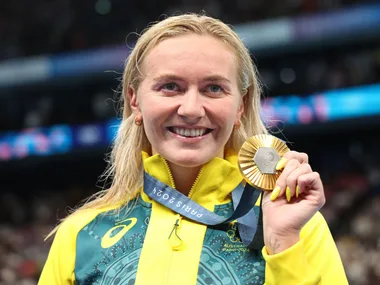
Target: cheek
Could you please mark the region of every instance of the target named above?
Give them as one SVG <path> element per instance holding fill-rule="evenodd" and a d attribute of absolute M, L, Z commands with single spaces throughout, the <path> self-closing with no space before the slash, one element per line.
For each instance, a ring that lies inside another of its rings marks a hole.
<path fill-rule="evenodd" d="M 144 94 L 140 99 L 140 108 L 143 118 L 144 119 L 148 121 L 149 120 L 153 120 L 160 117 L 164 111 L 164 104 L 159 100 L 152 94 Z"/>
<path fill-rule="evenodd" d="M 154 140 L 157 137 L 161 137 L 162 135 L 162 127 L 165 121 L 166 115 L 166 113 L 164 109 L 158 104 L 156 104 L 152 102 L 143 105 L 141 109 L 142 117 L 143 119 L 145 132 L 147 136 L 150 140 Z"/>
<path fill-rule="evenodd" d="M 222 123 L 226 126 L 233 126 L 236 120 L 238 112 L 235 106 L 231 107 L 231 104 L 226 104 L 221 108 L 219 109 L 217 113 L 215 113 L 215 114 L 220 122 L 224 122 Z"/>
<path fill-rule="evenodd" d="M 144 124 L 145 129 L 150 132 L 157 132 L 156 128 L 157 129 L 161 123 L 160 119 L 161 120 L 162 119 L 159 114 L 159 112 L 155 112 L 155 110 L 153 109 L 151 110 L 144 110 L 142 113 Z"/>

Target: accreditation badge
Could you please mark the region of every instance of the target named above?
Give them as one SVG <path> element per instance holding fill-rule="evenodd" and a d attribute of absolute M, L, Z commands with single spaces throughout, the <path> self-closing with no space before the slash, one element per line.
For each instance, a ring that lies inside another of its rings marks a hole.
<path fill-rule="evenodd" d="M 260 134 L 247 139 L 242 146 L 238 154 L 238 164 L 241 172 L 246 182 L 253 186 L 262 190 L 272 190 L 275 186 L 276 182 L 282 171 L 283 170 L 276 170 L 276 165 L 284 154 L 290 150 L 283 141 L 272 135 Z"/>

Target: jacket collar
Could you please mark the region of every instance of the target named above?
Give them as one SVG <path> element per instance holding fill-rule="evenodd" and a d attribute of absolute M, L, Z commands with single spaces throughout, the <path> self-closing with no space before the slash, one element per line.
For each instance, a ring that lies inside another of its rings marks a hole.
<path fill-rule="evenodd" d="M 243 179 L 240 173 L 237 162 L 237 155 L 231 151 L 227 151 L 224 159 L 215 157 L 203 166 L 198 176 L 197 181 L 193 187 L 191 199 L 202 205 L 214 205 L 223 204 L 230 201 L 230 193 L 241 183 Z M 162 156 L 158 154 L 151 156 L 147 153 L 143 151 L 142 156 L 145 171 L 158 180 L 174 188 L 172 177 L 167 161 Z M 151 199 L 142 191 L 142 198 L 146 201 L 151 203 Z"/>

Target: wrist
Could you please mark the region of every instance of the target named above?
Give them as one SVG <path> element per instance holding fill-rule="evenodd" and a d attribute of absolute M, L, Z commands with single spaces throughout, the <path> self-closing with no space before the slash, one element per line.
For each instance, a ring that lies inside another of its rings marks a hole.
<path fill-rule="evenodd" d="M 265 235 L 264 241 L 266 249 L 269 255 L 271 255 L 279 253 L 291 247 L 297 243 L 300 239 L 300 233 L 298 232 L 290 232 L 285 235 L 283 234 L 278 234 L 271 232 L 269 232 L 269 233 Z"/>

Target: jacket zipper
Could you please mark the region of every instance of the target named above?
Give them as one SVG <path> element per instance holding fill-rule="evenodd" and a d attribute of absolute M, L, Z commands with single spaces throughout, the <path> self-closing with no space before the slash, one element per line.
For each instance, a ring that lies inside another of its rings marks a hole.
<path fill-rule="evenodd" d="M 194 192 L 199 180 L 201 175 L 203 172 L 204 167 L 202 166 L 192 186 L 189 192 L 188 197 L 188 198 L 192 198 L 191 197 L 193 193 Z"/>
<path fill-rule="evenodd" d="M 170 184 L 171 184 L 170 186 L 175 189 L 175 184 L 174 179 L 171 172 L 169 165 L 166 160 L 166 159 L 163 158 L 164 164 L 167 172 L 169 176 Z"/>
<path fill-rule="evenodd" d="M 164 275 L 164 279 L 162 284 L 164 285 L 168 284 L 169 275 L 171 266 L 172 259 L 175 251 L 179 251 L 180 250 L 182 245 L 182 241 L 180 237 L 177 232 L 181 225 L 182 217 L 179 213 L 178 215 L 177 213 L 175 222 L 172 230 L 169 236 L 168 240 L 170 245 L 171 245 L 172 251 L 169 253 L 167 262 L 166 271 Z M 202 166 L 187 196 L 189 199 L 193 194 L 203 171 L 203 167 Z M 163 159 L 166 169 L 170 179 L 171 187 L 175 189 L 175 183 L 169 166 L 166 160 L 164 159 Z M 178 245 L 171 244 L 170 241 L 173 237 L 178 239 L 179 240 Z"/>

